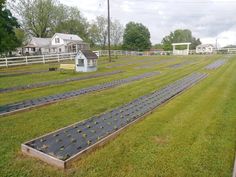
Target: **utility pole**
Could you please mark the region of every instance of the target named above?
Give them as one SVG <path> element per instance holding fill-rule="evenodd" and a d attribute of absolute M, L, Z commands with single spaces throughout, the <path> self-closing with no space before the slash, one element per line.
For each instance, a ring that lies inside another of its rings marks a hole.
<path fill-rule="evenodd" d="M 111 55 L 110 42 L 110 4 L 109 0 L 107 0 L 108 10 L 108 48 L 109 58 L 109 62 L 111 62 Z"/>

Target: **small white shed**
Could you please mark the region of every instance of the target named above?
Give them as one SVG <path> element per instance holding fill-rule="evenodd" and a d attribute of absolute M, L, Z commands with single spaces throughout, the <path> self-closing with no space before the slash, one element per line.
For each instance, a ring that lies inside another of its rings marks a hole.
<path fill-rule="evenodd" d="M 96 54 L 90 50 L 80 50 L 77 54 L 75 58 L 76 70 L 76 72 L 92 72 L 97 70 L 97 60 L 98 58 Z"/>

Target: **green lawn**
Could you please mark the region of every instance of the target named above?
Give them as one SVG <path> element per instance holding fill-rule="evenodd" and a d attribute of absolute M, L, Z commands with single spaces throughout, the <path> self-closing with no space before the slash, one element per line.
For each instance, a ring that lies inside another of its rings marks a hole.
<path fill-rule="evenodd" d="M 100 176 L 108 177 L 115 176 L 136 176 L 184 177 L 197 177 L 228 177 L 232 175 L 234 157 L 236 146 L 236 69 L 236 56 L 232 57 L 227 64 L 213 71 L 208 71 L 204 69 L 206 65 L 223 56 L 193 56 L 179 57 L 171 56 L 145 57 L 120 57 L 115 62 L 109 63 L 102 61 L 99 66 L 99 72 L 106 72 L 123 69 L 124 73 L 115 75 L 64 84 L 65 85 L 45 87 L 24 91 L 20 91 L 0 94 L 0 105 L 22 100 L 73 90 L 109 81 L 128 77 L 151 71 L 160 71 L 161 75 L 145 79 L 102 91 L 84 95 L 50 105 L 4 117 L 0 117 L 0 176 Z M 209 77 L 177 97 L 165 104 L 141 121 L 125 130 L 117 138 L 79 160 L 74 163 L 72 168 L 65 171 L 58 169 L 36 159 L 21 154 L 20 144 L 24 142 L 84 119 L 88 118 L 96 114 L 100 114 L 160 88 L 194 71 L 205 72 L 209 73 Z M 70 72 L 62 73 L 56 72 L 48 73 L 9 77 L 0 77 L 0 87 L 7 87 L 60 79 L 88 75 L 84 73 L 77 74 Z M 0 72 L 15 72 L 24 68 L 28 70 L 38 70 L 49 67 L 45 65 L 32 65 L 23 67 L 1 69 Z M 179 63 L 189 61 L 194 62 L 177 69 L 172 69 L 167 66 Z M 153 67 L 137 69 L 137 66 L 152 65 Z M 156 64 L 157 61 L 169 61 Z"/>

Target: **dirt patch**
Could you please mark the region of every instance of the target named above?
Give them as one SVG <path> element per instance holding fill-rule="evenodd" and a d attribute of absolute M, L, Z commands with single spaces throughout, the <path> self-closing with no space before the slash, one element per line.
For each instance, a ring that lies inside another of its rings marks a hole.
<path fill-rule="evenodd" d="M 153 135 L 152 140 L 153 142 L 160 145 L 164 145 L 168 143 L 169 142 L 169 138 L 168 137 L 154 136 Z"/>

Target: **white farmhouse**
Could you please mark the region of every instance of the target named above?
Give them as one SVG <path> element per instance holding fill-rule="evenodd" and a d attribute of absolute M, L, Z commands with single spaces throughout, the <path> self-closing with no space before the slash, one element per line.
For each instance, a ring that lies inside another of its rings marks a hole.
<path fill-rule="evenodd" d="M 200 44 L 202 45 L 198 45 L 196 48 L 196 54 L 213 54 L 213 53 L 215 49 L 214 50 L 214 45 L 210 44 Z"/>
<path fill-rule="evenodd" d="M 32 37 L 31 39 L 25 47 L 24 46 L 23 53 L 30 54 L 41 54 L 50 53 L 50 48 L 51 38 L 40 38 Z"/>
<path fill-rule="evenodd" d="M 24 53 L 31 54 L 46 54 L 65 53 L 72 53 L 77 52 L 80 50 L 87 50 L 90 48 L 88 43 L 83 42 L 83 41 L 78 35 L 68 34 L 59 33 L 55 33 L 52 38 L 40 38 L 32 37 L 28 44 L 24 47 Z"/>
<path fill-rule="evenodd" d="M 92 72 L 97 70 L 97 60 L 98 58 L 96 54 L 90 50 L 80 50 L 77 54 L 75 58 L 76 68 L 76 72 Z"/>

